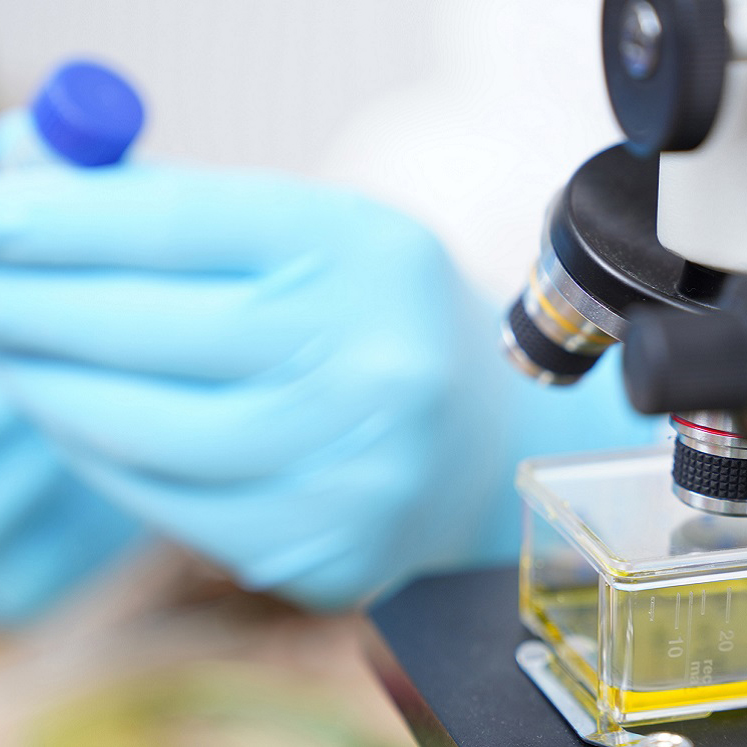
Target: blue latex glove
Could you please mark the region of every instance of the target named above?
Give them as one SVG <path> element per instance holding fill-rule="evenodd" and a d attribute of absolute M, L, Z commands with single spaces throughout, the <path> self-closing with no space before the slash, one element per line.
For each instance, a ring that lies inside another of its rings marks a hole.
<path fill-rule="evenodd" d="M 126 165 L 89 172 L 41 169 L 0 179 L 0 315 L 1 381 L 22 408 L 59 444 L 69 462 L 95 489 L 166 532 L 224 564 L 247 586 L 274 590 L 300 602 L 327 607 L 349 604 L 421 571 L 511 557 L 517 546 L 512 476 L 529 434 L 537 435 L 535 453 L 544 450 L 544 440 L 571 449 L 578 431 L 597 446 L 622 434 L 627 442 L 650 438 L 650 428 L 634 426 L 619 403 L 605 422 L 593 427 L 597 414 L 582 409 L 583 389 L 563 401 L 571 416 L 565 434 L 543 432 L 552 397 L 509 372 L 499 352 L 496 313 L 460 278 L 439 242 L 418 224 L 391 209 L 354 195 L 277 176 Z M 609 381 L 600 378 L 595 397 L 609 395 Z"/>
<path fill-rule="evenodd" d="M 38 614 L 72 587 L 83 581 L 102 564 L 110 560 L 143 533 L 138 524 L 119 510 L 98 498 L 65 468 L 39 433 L 16 415 L 5 400 L 0 399 L 0 550 L 0 627 L 20 625 Z"/>

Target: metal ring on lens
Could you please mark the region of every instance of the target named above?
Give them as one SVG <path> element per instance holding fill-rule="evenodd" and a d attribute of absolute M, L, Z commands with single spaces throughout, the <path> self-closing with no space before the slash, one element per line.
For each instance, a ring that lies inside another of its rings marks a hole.
<path fill-rule="evenodd" d="M 542 234 L 538 276 L 540 280 L 546 275 L 548 285 L 540 282 L 546 293 L 551 286 L 559 298 L 578 315 L 579 323 L 587 322 L 596 327 L 597 331 L 605 334 L 617 341 L 623 340 L 629 326 L 628 320 L 606 306 L 585 290 L 569 273 L 559 258 L 553 246 L 550 231 L 553 216 L 556 211 L 557 200 L 550 205 Z"/>
<path fill-rule="evenodd" d="M 540 331 L 557 344 L 569 352 L 576 352 L 588 355 L 599 355 L 618 340 L 604 332 L 595 324 L 580 314 L 558 289 L 545 269 L 541 261 L 533 269 L 530 275 L 529 285 L 522 296 L 524 307 Z"/>

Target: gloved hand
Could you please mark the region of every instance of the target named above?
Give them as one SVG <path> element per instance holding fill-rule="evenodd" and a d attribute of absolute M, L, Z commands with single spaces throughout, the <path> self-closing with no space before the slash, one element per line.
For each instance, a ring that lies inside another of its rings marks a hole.
<path fill-rule="evenodd" d="M 501 529 L 501 512 L 514 495 L 498 494 L 515 470 L 517 428 L 542 429 L 542 413 L 528 411 L 524 423 L 505 417 L 512 407 L 513 381 L 498 351 L 497 315 L 461 279 L 438 241 L 419 225 L 394 210 L 355 195 L 278 176 L 136 165 L 85 172 L 42 168 L 0 179 L 0 383 L 57 444 L 77 473 L 102 494 L 228 567 L 248 587 L 274 590 L 295 600 L 325 608 L 346 605 L 423 570 L 491 560 L 516 550 L 516 531 Z M 583 430 L 578 396 L 568 406 Z M 607 421 L 595 433 L 615 431 Z"/>
<path fill-rule="evenodd" d="M 0 627 L 6 628 L 24 623 L 54 602 L 65 592 L 82 581 L 142 535 L 142 529 L 135 520 L 97 497 L 65 469 L 48 444 L 37 431 L 15 414 L 5 399 L 0 399 L 0 545 Z"/>
<path fill-rule="evenodd" d="M 347 604 L 417 570 L 473 559 L 487 552 L 486 518 L 494 502 L 500 425 L 494 315 L 461 280 L 440 245 L 426 230 L 393 210 L 357 196 L 274 176 L 137 166 L 82 171 L 46 168 L 5 176 L 0 182 L 0 341 L 5 351 L 1 381 L 18 403 L 60 445 L 71 465 L 97 490 L 174 537 L 220 561 L 252 588 L 273 588 L 297 600 L 323 606 Z"/>

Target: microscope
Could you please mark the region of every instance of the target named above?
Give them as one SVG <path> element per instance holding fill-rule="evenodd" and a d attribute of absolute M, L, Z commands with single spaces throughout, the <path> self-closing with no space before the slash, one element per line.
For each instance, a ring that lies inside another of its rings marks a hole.
<path fill-rule="evenodd" d="M 580 168 L 549 210 L 541 244 L 541 256 L 531 275 L 528 288 L 513 306 L 502 333 L 512 360 L 525 373 L 549 384 L 570 385 L 590 370 L 607 348 L 617 342 L 625 343 L 625 380 L 631 402 L 641 413 L 669 413 L 677 436 L 674 458 L 674 493 L 688 505 L 719 515 L 747 515 L 747 433 L 737 413 L 747 402 L 747 352 L 742 345 L 747 306 L 747 215 L 742 204 L 747 191 L 747 3 L 711 1 L 674 2 L 606 2 L 603 17 L 604 64 L 610 99 L 629 142 L 596 156 Z"/>
<path fill-rule="evenodd" d="M 542 640 L 522 643 L 516 656 L 521 667 L 559 708 L 591 716 L 582 736 L 591 744 L 693 744 L 687 737 L 665 731 L 637 739 L 628 726 L 710 716 L 714 712 L 747 707 L 747 346 L 747 212 L 739 202 L 747 198 L 747 4 L 738 0 L 606 0 L 603 12 L 603 55 L 609 98 L 628 142 L 595 156 L 580 168 L 548 210 L 539 259 L 504 325 L 503 336 L 512 361 L 525 373 L 549 384 L 570 385 L 585 375 L 612 344 L 624 343 L 624 376 L 629 399 L 641 413 L 668 413 L 676 436 L 673 449 L 591 457 L 533 460 L 520 466 L 517 483 L 527 505 L 520 573 L 520 610 L 523 623 Z"/>
<path fill-rule="evenodd" d="M 605 0 L 602 15 L 604 65 L 610 102 L 628 141 L 598 154 L 581 166 L 549 207 L 541 238 L 541 251 L 526 288 L 509 312 L 501 334 L 511 360 L 521 371 L 547 385 L 571 385 L 584 377 L 612 344 L 623 343 L 623 376 L 631 404 L 643 414 L 669 413 L 673 439 L 661 447 L 608 454 L 533 459 L 520 465 L 516 483 L 526 503 L 518 591 L 521 622 L 533 637 L 518 642 L 514 657 L 529 680 L 521 682 L 487 650 L 491 645 L 508 659 L 507 581 L 489 576 L 425 582 L 373 616 L 391 648 L 403 676 L 410 684 L 409 709 L 430 717 L 431 731 L 413 729 L 426 745 L 577 744 L 579 740 L 605 747 L 694 747 L 747 743 L 747 693 L 747 0 Z M 432 683 L 445 672 L 428 661 L 428 648 L 404 620 L 419 605 L 429 610 L 420 623 L 471 641 L 453 655 L 449 675 L 471 694 L 467 699 Z M 530 680 L 567 722 L 561 727 L 525 687 Z M 482 614 L 505 626 L 493 636 L 474 620 Z M 500 601 L 488 606 L 478 598 L 492 582 Z M 454 699 L 473 716 L 470 723 L 453 705 Z M 589 402 L 603 420 L 605 402 Z"/>

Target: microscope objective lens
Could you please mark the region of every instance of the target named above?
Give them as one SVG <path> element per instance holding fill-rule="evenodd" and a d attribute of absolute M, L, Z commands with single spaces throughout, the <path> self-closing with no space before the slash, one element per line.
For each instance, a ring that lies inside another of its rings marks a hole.
<path fill-rule="evenodd" d="M 676 413 L 671 416 L 671 423 L 677 433 L 675 446 L 673 474 L 675 494 L 687 505 L 712 513 L 737 516 L 747 516 L 747 439 L 740 432 L 741 426 L 732 414 L 716 411 L 703 411 L 691 413 Z"/>

